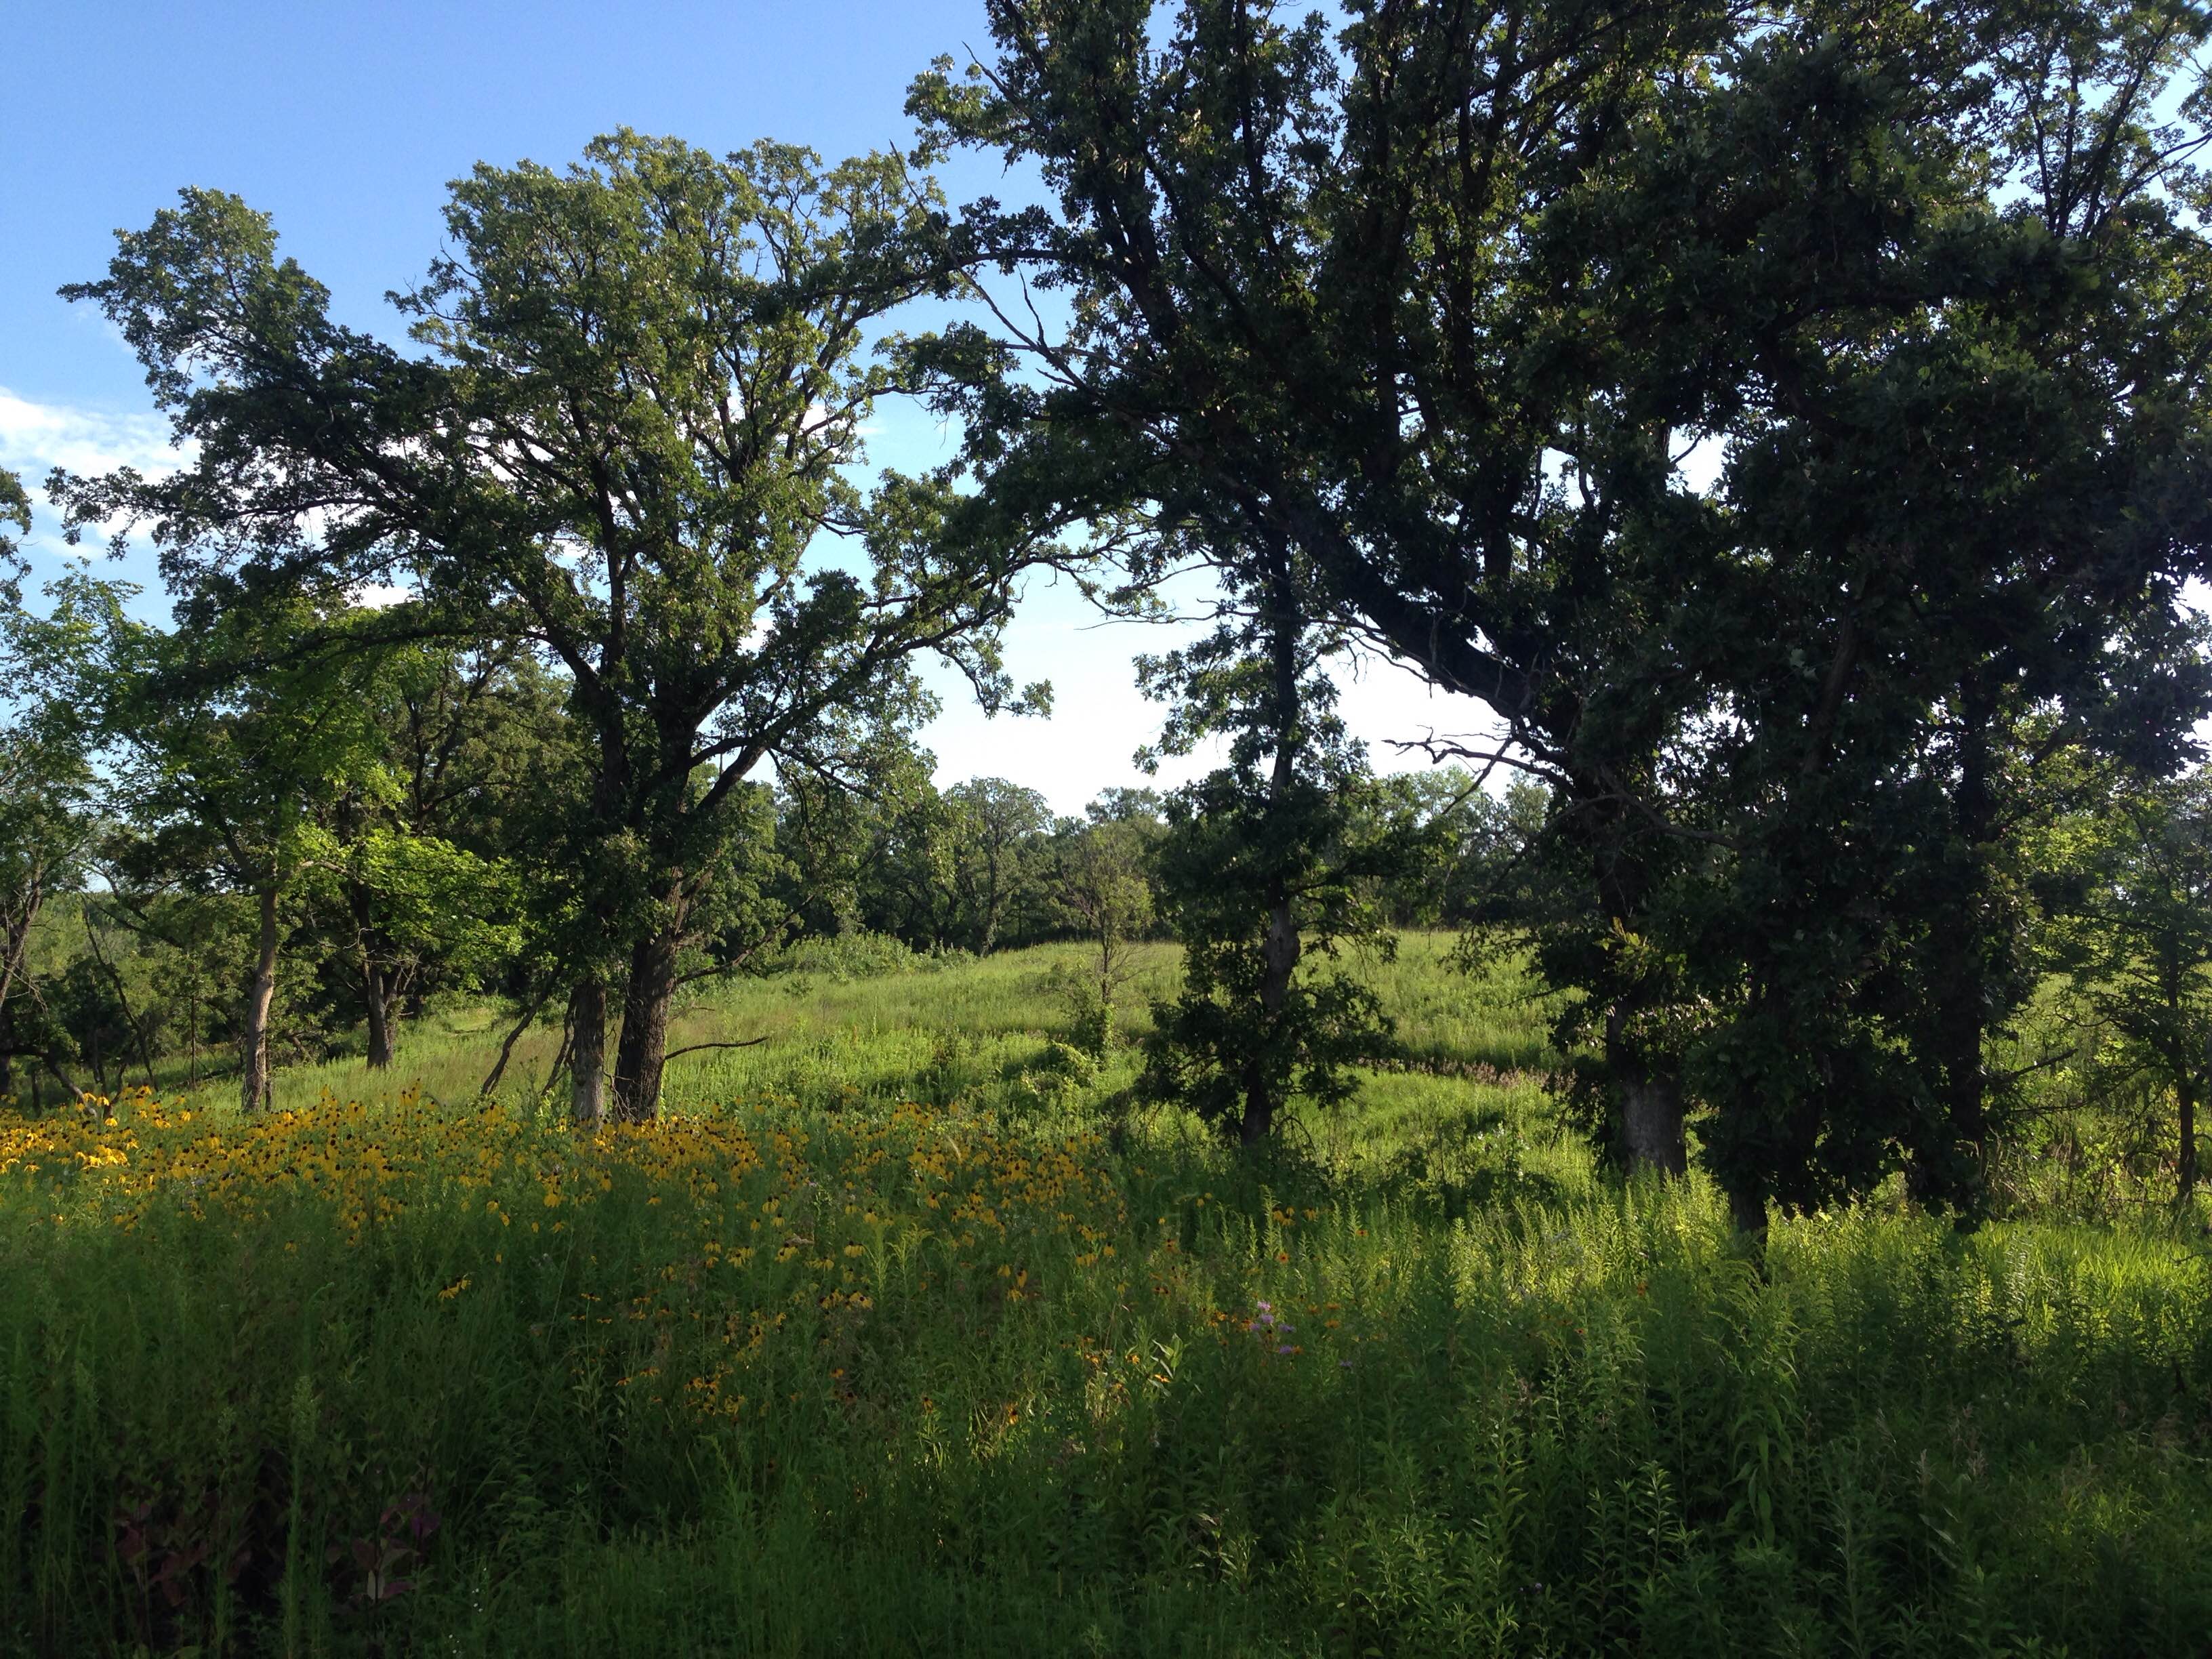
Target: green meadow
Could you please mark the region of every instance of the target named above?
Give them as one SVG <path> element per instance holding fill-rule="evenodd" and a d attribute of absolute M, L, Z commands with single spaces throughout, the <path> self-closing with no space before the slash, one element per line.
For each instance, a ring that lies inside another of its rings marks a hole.
<path fill-rule="evenodd" d="M 1750 1259 L 1705 1183 L 1623 1185 L 1553 1116 L 1546 1012 L 1510 963 L 1466 976 L 1443 938 L 1413 936 L 1392 962 L 1358 962 L 1395 1016 L 1404 1058 L 1331 1116 L 1303 1115 L 1258 1158 L 1225 1151 L 1176 1114 L 1128 1105 L 1145 991 L 1169 984 L 1172 952 L 1146 957 L 1103 1054 L 1072 1042 L 1085 955 L 1073 946 L 933 960 L 821 947 L 694 1006 L 673 1044 L 767 1040 L 676 1060 L 664 1121 L 647 1131 L 576 1135 L 538 1097 L 559 1032 L 526 1032 L 493 1100 L 477 1097 L 510 1014 L 457 1006 L 411 1029 L 389 1074 L 343 1064 L 281 1073 L 272 1114 L 244 1124 L 216 1097 L 124 1100 L 110 1122 L 15 1115 L 0 1125 L 0 1650 L 30 1654 L 2181 1655 L 2212 1652 L 2212 1259 L 2169 1214 L 2100 1226 L 2026 1213 L 1964 1233 L 1895 1201 L 1775 1223 L 1763 1259 Z"/>

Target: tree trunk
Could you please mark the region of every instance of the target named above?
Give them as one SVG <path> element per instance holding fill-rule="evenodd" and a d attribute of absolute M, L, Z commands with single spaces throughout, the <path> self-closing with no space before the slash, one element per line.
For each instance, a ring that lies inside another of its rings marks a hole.
<path fill-rule="evenodd" d="M 272 878 L 263 886 L 258 895 L 259 926 L 256 968 L 246 1000 L 241 1024 L 241 1108 L 249 1115 L 267 1106 L 270 1097 L 268 1026 L 275 986 L 278 941 L 276 885 Z"/>
<path fill-rule="evenodd" d="M 1002 892 L 999 848 L 987 840 L 985 856 L 986 884 L 978 955 L 987 957 L 993 952 L 1005 901 Z"/>
<path fill-rule="evenodd" d="M 364 957 L 362 968 L 368 1023 L 368 1046 L 366 1065 L 371 1069 L 388 1069 L 393 1059 L 391 986 L 388 978 L 373 959 Z"/>
<path fill-rule="evenodd" d="M 54 1048 L 49 1047 L 42 1056 L 45 1067 L 62 1087 L 64 1103 L 81 1100 L 86 1092 L 70 1073 Z"/>
<path fill-rule="evenodd" d="M 1679 1177 L 1686 1172 L 1686 1108 L 1679 1081 L 1652 1064 L 1626 1033 L 1632 1008 L 1626 1003 L 1617 1003 L 1607 1015 L 1606 1056 L 1619 1115 L 1619 1146 L 1628 1171 L 1648 1170 L 1665 1177 Z"/>
<path fill-rule="evenodd" d="M 605 1112 L 605 1045 L 607 1002 L 605 988 L 596 977 L 580 981 L 572 990 L 569 1009 L 570 1036 L 571 1120 L 579 1126 L 596 1126 Z"/>
<path fill-rule="evenodd" d="M 88 908 L 80 913 L 92 957 L 111 979 L 124 1022 L 137 1048 L 149 1092 L 158 1088 L 145 1030 L 130 1005 L 126 984 L 118 967 L 106 957 L 94 925 Z M 116 1092 L 119 1093 L 125 1071 L 124 1061 L 118 1060 Z"/>
<path fill-rule="evenodd" d="M 1767 1206 L 1765 1199 L 1744 1193 L 1731 1192 L 1729 1195 L 1732 1223 L 1736 1231 L 1756 1243 L 1763 1243 L 1767 1231 Z"/>
<path fill-rule="evenodd" d="M 1288 895 L 1279 882 L 1271 903 L 1267 927 L 1262 940 L 1260 998 L 1265 1028 L 1272 1032 L 1287 1002 L 1291 981 L 1301 953 L 1301 942 Z M 1240 1126 L 1240 1144 L 1249 1147 L 1266 1139 L 1281 1104 L 1278 1081 L 1269 1076 L 1266 1065 L 1256 1059 L 1245 1070 L 1245 1100 Z"/>
<path fill-rule="evenodd" d="M 42 883 L 34 873 L 25 885 L 16 908 L 9 914 L 4 945 L 0 945 L 0 1097 L 12 1097 L 15 1021 L 13 1012 L 20 998 L 15 981 L 23 975 L 30 927 L 42 900 Z M 38 1087 L 36 1070 L 31 1072 L 34 1094 Z"/>
<path fill-rule="evenodd" d="M 1297 782 L 1297 763 L 1305 735 L 1297 676 L 1301 615 L 1286 567 L 1279 566 L 1270 596 L 1274 612 L 1268 644 L 1272 683 L 1271 738 L 1273 753 L 1266 804 L 1269 818 L 1285 807 Z M 1269 881 L 1267 916 L 1261 946 L 1260 998 L 1263 1030 L 1273 1038 L 1287 1003 L 1302 945 L 1288 883 L 1279 870 Z M 1257 1057 L 1245 1068 L 1246 1096 L 1240 1130 L 1241 1144 L 1249 1147 L 1265 1139 L 1281 1105 L 1279 1080 L 1270 1076 L 1266 1064 Z"/>
<path fill-rule="evenodd" d="M 1686 1110 L 1680 1089 L 1674 1080 L 1646 1073 L 1638 1074 L 1632 1068 L 1622 1073 L 1620 1082 L 1623 1149 L 1630 1170 L 1645 1170 L 1669 1177 L 1680 1177 L 1686 1172 Z"/>
<path fill-rule="evenodd" d="M 2191 1197 L 2197 1181 L 2197 1156 L 2196 1127 L 2197 1088 L 2195 1079 L 2185 1066 L 2177 1075 L 2176 1085 L 2179 1125 L 2179 1157 L 2177 1202 L 2186 1206 Z"/>
<path fill-rule="evenodd" d="M 1686 1170 L 1686 1103 L 1672 1056 L 1654 1052 L 1635 1035 L 1637 1017 L 1670 993 L 1646 970 L 1625 975 L 1607 969 L 1599 982 L 1609 980 L 1602 1059 L 1611 1152 L 1625 1171 L 1647 1170 L 1665 1178 L 1680 1177 Z M 1640 933 L 1655 878 L 1643 840 L 1646 832 L 1627 807 L 1611 799 L 1620 787 L 1601 772 L 1574 778 L 1570 794 L 1581 806 L 1569 819 L 1579 856 L 1587 859 L 1595 893 L 1611 932 L 1631 939 Z M 1638 766 L 1624 765 L 1616 769 L 1632 779 L 1641 774 Z"/>
<path fill-rule="evenodd" d="M 1256 1060 L 1247 1064 L 1244 1075 L 1245 1100 L 1238 1127 L 1240 1146 L 1249 1149 L 1263 1142 L 1271 1132 L 1275 1111 L 1275 1102 L 1266 1076 L 1264 1066 Z"/>
<path fill-rule="evenodd" d="M 681 900 L 672 905 L 672 920 L 635 947 L 625 997 L 613 1089 L 613 1112 L 617 1120 L 634 1122 L 650 1121 L 657 1113 L 677 980 L 678 956 L 683 944 Z"/>
<path fill-rule="evenodd" d="M 1934 948 L 1932 1004 L 1937 1024 L 1933 1040 L 1947 1169 L 1914 1159 L 1907 1167 L 1907 1190 L 1922 1200 L 1971 1205 L 1986 1165 L 1989 1088 L 1984 1051 L 1990 1024 L 1991 937 L 1989 878 L 1990 849 L 1998 837 L 1991 700 L 1972 678 L 1962 690 L 1957 785 L 1954 788 L 1948 914 L 1939 916 Z"/>
<path fill-rule="evenodd" d="M 392 1026 L 395 985 L 378 959 L 378 934 L 374 923 L 373 896 L 364 883 L 349 882 L 348 895 L 356 928 L 368 1030 L 367 1066 L 371 1069 L 387 1069 L 393 1057 Z"/>

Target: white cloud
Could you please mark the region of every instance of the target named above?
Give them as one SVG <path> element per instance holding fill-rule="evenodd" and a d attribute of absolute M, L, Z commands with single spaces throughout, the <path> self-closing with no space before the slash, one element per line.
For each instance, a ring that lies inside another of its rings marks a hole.
<path fill-rule="evenodd" d="M 173 471 L 184 458 L 171 444 L 169 422 L 154 413 L 118 413 L 33 402 L 0 386 L 0 464 L 21 475 L 27 486 L 35 488 L 56 465 L 81 474 L 94 474 L 128 465 L 153 475 Z"/>
<path fill-rule="evenodd" d="M 189 456 L 171 447 L 169 423 L 154 412 L 118 412 L 36 402 L 0 387 L 0 465 L 18 474 L 33 503 L 33 527 L 23 547 L 33 571 L 43 580 L 73 564 L 97 557 L 104 543 L 126 527 L 119 519 L 91 527 L 84 546 L 69 547 L 61 533 L 59 514 L 46 501 L 44 486 L 49 473 L 58 466 L 79 475 L 95 476 L 128 465 L 155 477 L 175 471 Z M 131 609 L 151 619 L 158 613 L 161 585 L 150 548 L 141 535 L 132 537 L 119 569 L 110 565 L 108 571 L 138 590 Z"/>
<path fill-rule="evenodd" d="M 1130 658 L 1138 652 L 1158 653 L 1187 642 L 1202 630 L 1197 623 L 1164 626 L 1079 622 L 1063 596 L 1039 593 L 1043 615 L 1018 618 L 1008 629 L 1005 644 L 1007 667 L 1016 683 L 1048 678 L 1054 688 L 1054 714 L 1048 719 L 985 718 L 958 678 L 933 663 L 923 671 L 942 701 L 942 713 L 922 732 L 922 744 L 937 759 L 936 781 L 941 787 L 972 776 L 998 775 L 1040 790 L 1057 811 L 1073 814 L 1109 786 L 1173 788 L 1223 763 L 1224 745 L 1211 742 L 1190 757 L 1170 758 L 1150 777 L 1133 764 L 1133 751 L 1157 738 L 1166 710 L 1140 693 Z M 1421 770 L 1431 764 L 1423 751 L 1396 749 L 1388 741 L 1457 735 L 1479 752 L 1496 744 L 1498 723 L 1489 709 L 1474 699 L 1440 691 L 1405 668 L 1372 656 L 1332 666 L 1340 690 L 1339 709 L 1351 734 L 1367 742 L 1370 763 L 1381 774 Z"/>

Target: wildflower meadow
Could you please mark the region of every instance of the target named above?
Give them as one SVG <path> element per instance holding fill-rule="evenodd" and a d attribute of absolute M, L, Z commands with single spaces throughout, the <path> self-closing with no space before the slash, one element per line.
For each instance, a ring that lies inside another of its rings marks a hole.
<path fill-rule="evenodd" d="M 701 1020 L 777 1018 L 783 1054 L 746 1050 L 747 1088 L 690 1097 L 648 1126 L 579 1132 L 521 1086 L 494 1097 L 335 1087 L 256 1115 L 145 1090 L 0 1126 L 0 1649 L 43 1654 L 2143 1654 L 2212 1652 L 2212 1258 L 2161 1214 L 2118 1224 L 2021 1216 L 1966 1233 L 1895 1203 L 1775 1224 L 1763 1261 L 1747 1256 L 1712 1190 L 1601 1176 L 1523 1070 L 1533 1012 L 1485 1028 L 1425 1025 L 1432 980 L 1419 957 L 1382 975 L 1423 1065 L 1369 1076 L 1358 1099 L 1257 1158 L 1229 1152 L 1176 1114 L 1116 1111 L 1115 1055 L 1072 1085 L 1036 960 L 1006 957 L 850 983 L 764 985 Z"/>

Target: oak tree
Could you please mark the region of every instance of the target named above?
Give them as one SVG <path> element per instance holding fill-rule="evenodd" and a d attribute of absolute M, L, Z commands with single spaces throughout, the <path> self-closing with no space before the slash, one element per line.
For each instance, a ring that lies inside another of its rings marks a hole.
<path fill-rule="evenodd" d="M 325 291 L 277 251 L 269 222 L 233 198 L 197 190 L 122 244 L 106 278 L 68 291 L 99 304 L 142 355 L 154 391 L 198 453 L 173 477 L 60 481 L 78 523 L 119 512 L 152 523 L 179 587 L 233 604 L 301 579 L 410 581 L 464 637 L 526 639 L 557 664 L 586 741 L 587 783 L 569 839 L 577 860 L 568 949 L 574 1112 L 601 1110 L 609 995 L 622 1009 L 611 1109 L 626 1118 L 653 1114 L 684 953 L 719 927 L 717 880 L 761 823 L 746 785 L 763 765 L 834 778 L 886 730 L 908 730 L 931 707 L 912 666 L 927 652 L 952 659 L 989 707 L 1013 702 L 993 642 L 1035 544 L 959 497 L 951 473 L 857 482 L 866 419 L 878 398 L 930 386 L 914 344 L 886 331 L 891 314 L 959 281 L 964 247 L 925 180 L 893 153 L 825 166 L 803 148 L 764 143 L 728 158 L 625 132 L 596 141 L 572 168 L 479 167 L 452 188 L 446 254 L 400 302 L 420 349 L 410 354 L 330 319 Z"/>

